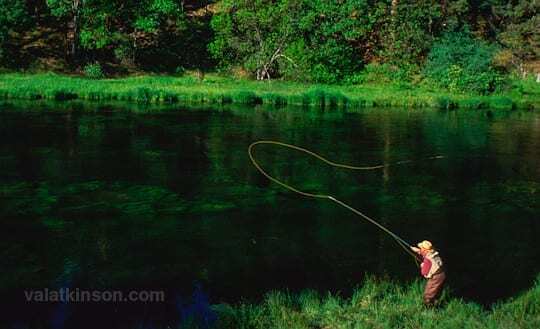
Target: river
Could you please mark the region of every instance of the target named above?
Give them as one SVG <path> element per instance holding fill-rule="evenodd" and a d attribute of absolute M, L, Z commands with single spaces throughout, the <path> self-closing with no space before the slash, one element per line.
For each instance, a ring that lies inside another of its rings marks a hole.
<path fill-rule="evenodd" d="M 375 109 L 345 110 L 255 107 L 201 108 L 128 106 L 123 104 L 39 103 L 5 103 L 0 106 L 0 290 L 8 298 L 1 302 L 12 323 L 32 312 L 44 322 L 59 311 L 64 317 L 81 319 L 98 310 L 124 320 L 147 312 L 161 317 L 176 311 L 179 300 L 199 290 L 211 304 L 260 299 L 267 291 L 311 289 L 349 294 L 367 275 L 407 283 L 419 277 L 414 260 L 378 228 L 330 201 L 309 199 L 292 193 L 265 179 L 250 163 L 246 147 L 256 140 L 275 140 L 305 147 L 337 162 L 358 165 L 390 164 L 407 159 L 411 162 L 371 171 L 354 171 L 332 168 L 300 152 L 263 144 L 256 149 L 257 159 L 271 174 L 303 190 L 333 195 L 379 221 L 407 241 L 431 240 L 440 251 L 448 270 L 448 282 L 452 295 L 486 305 L 510 297 L 530 287 L 540 271 L 540 248 L 536 243 L 540 234 L 540 113 L 520 111 L 445 111 L 430 109 Z M 30 305 L 23 300 L 23 289 L 74 287 L 89 289 L 160 289 L 167 292 L 168 302 L 161 306 L 129 306 L 77 305 L 61 312 L 56 305 Z M 445 158 L 428 160 L 436 154 Z"/>

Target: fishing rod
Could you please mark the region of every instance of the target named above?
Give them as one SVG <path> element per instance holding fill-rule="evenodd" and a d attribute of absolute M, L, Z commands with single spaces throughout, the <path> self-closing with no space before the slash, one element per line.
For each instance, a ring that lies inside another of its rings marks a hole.
<path fill-rule="evenodd" d="M 258 171 L 271 181 L 291 191 L 306 197 L 329 200 L 345 208 L 373 224 L 391 237 L 409 254 L 414 258 L 415 262 L 418 262 L 417 255 L 410 250 L 411 244 L 406 241 L 390 230 L 369 216 L 340 200 L 328 194 L 318 194 L 306 192 L 298 189 L 288 184 L 283 182 L 267 173 L 254 158 L 253 151 L 257 145 L 267 144 L 272 145 L 276 145 L 296 150 L 310 155 L 331 166 L 341 168 L 353 170 L 373 170 L 414 162 L 411 160 L 407 160 L 386 164 L 371 166 L 355 166 L 337 163 L 329 160 L 318 154 L 307 149 L 290 144 L 269 140 L 261 140 L 250 144 L 248 148 L 248 154 L 252 163 Z M 443 156 L 433 156 L 426 159 L 439 159 L 444 158 Z"/>

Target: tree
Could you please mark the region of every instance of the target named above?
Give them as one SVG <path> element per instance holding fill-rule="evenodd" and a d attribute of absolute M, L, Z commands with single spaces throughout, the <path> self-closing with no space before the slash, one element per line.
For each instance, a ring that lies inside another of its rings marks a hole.
<path fill-rule="evenodd" d="M 370 8 L 368 1 L 350 0 L 335 1 L 317 0 L 308 1 L 303 1 L 301 18 L 299 22 L 299 34 L 294 44 L 287 53 L 299 64 L 295 67 L 290 67 L 290 72 L 286 72 L 288 77 L 299 77 L 304 80 L 317 82 L 332 83 L 338 82 L 358 71 L 363 66 L 363 57 L 369 46 L 367 40 L 370 32 L 374 26 L 374 21 L 370 15 Z"/>
<path fill-rule="evenodd" d="M 430 48 L 435 37 L 438 36 L 442 28 L 442 7 L 439 0 L 400 0 L 402 1 L 393 0 L 387 10 L 387 15 L 382 16 L 383 23 L 378 54 L 382 61 L 402 67 L 413 65 L 417 65 L 422 62 Z"/>
<path fill-rule="evenodd" d="M 336 82 L 359 68 L 362 64 L 361 58 L 363 41 L 371 27 L 368 11 L 368 2 L 355 0 L 333 1 L 282 0 L 232 1 L 228 0 L 223 2 L 220 11 L 211 22 L 216 36 L 209 48 L 214 56 L 227 66 L 237 62 L 261 80 L 277 76 L 320 82 Z"/>
<path fill-rule="evenodd" d="M 124 57 L 131 52 L 131 62 L 134 64 L 137 52 L 141 48 L 148 47 L 157 43 L 158 35 L 166 26 L 171 25 L 178 29 L 183 29 L 185 26 L 185 15 L 183 7 L 183 1 L 171 0 L 152 0 L 138 1 L 134 0 L 124 18 L 129 25 L 128 31 L 129 31 L 127 40 L 124 39 L 123 47 L 116 52 L 116 56 L 120 58 Z M 123 49 L 126 53 L 121 53 Z"/>
<path fill-rule="evenodd" d="M 51 10 L 52 14 L 59 17 L 65 17 L 69 19 L 68 28 L 68 34 L 67 39 L 69 43 L 68 51 L 68 55 L 72 57 L 72 58 L 76 58 L 76 54 L 78 46 L 79 32 L 80 26 L 80 17 L 85 5 L 89 1 L 85 0 L 47 0 L 47 4 Z"/>
<path fill-rule="evenodd" d="M 100 50 L 109 47 L 115 49 L 115 55 L 121 59 L 130 58 L 133 62 L 141 40 L 154 39 L 155 35 L 164 24 L 181 22 L 183 15 L 182 4 L 174 0 L 145 0 L 141 1 L 131 0 L 126 1 L 116 0 L 111 1 L 103 0 L 46 0 L 53 15 L 68 21 L 68 26 L 70 45 L 70 54 L 73 59 L 77 60 L 77 49 L 79 45 L 86 50 Z"/>
<path fill-rule="evenodd" d="M 20 0 L 0 0 L 0 63 L 1 63 L 7 40 L 10 32 L 17 28 L 22 26 L 25 20 L 26 12 L 24 1 Z"/>
<path fill-rule="evenodd" d="M 277 62 L 281 60 L 294 61 L 285 54 L 285 50 L 296 37 L 298 22 L 299 7 L 302 3 L 298 0 L 244 0 L 238 1 L 226 0 L 221 3 L 221 12 L 214 17 L 211 24 L 215 32 L 215 40 L 209 45 L 211 53 L 225 65 L 237 62 L 241 63 L 248 70 L 255 73 L 257 80 L 270 79 L 277 70 Z"/>
<path fill-rule="evenodd" d="M 540 1 L 519 0 L 521 1 L 507 1 L 493 8 L 495 12 L 501 19 L 501 31 L 497 36 L 497 40 L 511 52 L 510 63 L 523 75 L 527 74 L 524 65 L 527 61 L 531 61 L 540 58 Z"/>

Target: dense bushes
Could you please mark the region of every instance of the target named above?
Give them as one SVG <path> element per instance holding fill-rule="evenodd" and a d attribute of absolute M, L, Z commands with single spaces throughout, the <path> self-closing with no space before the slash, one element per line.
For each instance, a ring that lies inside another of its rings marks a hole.
<path fill-rule="evenodd" d="M 289 79 L 325 83 L 336 83 L 359 69 L 362 64 L 361 54 L 354 45 L 366 35 L 368 23 L 366 18 L 361 14 L 367 12 L 367 4 L 353 0 L 346 0 L 338 2 L 328 1 L 284 0 L 275 1 L 265 0 L 252 0 L 232 1 L 226 0 L 221 3 L 222 12 L 214 16 L 211 23 L 215 33 L 215 37 L 209 48 L 214 57 L 225 67 L 240 65 L 251 73 L 258 80 L 272 79 L 278 77 Z M 357 12 L 356 16 L 350 15 Z"/>
<path fill-rule="evenodd" d="M 495 55 L 503 53 L 492 44 L 500 30 L 505 28 L 501 17 L 513 17 L 528 22 L 522 27 L 528 36 L 534 20 L 529 19 L 528 6 L 523 7 L 523 1 L 512 5 L 490 4 L 491 8 L 500 18 L 487 17 L 493 30 L 479 29 L 476 16 L 470 14 L 486 11 L 483 2 L 464 5 L 455 2 L 445 3 L 433 0 L 421 2 L 410 0 L 395 1 L 321 0 L 271 0 L 241 1 L 224 0 L 212 21 L 215 37 L 210 46 L 213 55 L 225 67 L 241 67 L 258 80 L 278 78 L 306 82 L 356 84 L 366 82 L 397 82 L 401 84 L 420 82 L 422 78 L 427 78 L 427 84 L 456 92 L 470 91 L 481 94 L 493 92 L 503 85 L 502 72 L 498 72 L 492 64 Z M 516 49 L 505 49 L 511 59 L 515 57 Z M 519 44 L 527 43 L 528 38 L 521 38 Z M 512 66 L 506 65 L 505 70 L 512 70 Z M 471 30 L 471 33 L 457 32 Z"/>
<path fill-rule="evenodd" d="M 534 62 L 539 56 L 538 38 L 535 28 L 538 24 L 538 5 L 526 0 L 518 0 L 510 2 L 481 0 L 477 1 L 399 0 L 207 0 L 203 1 L 147 0 L 76 1 L 54 0 L 40 1 L 0 0 L 0 53 L 6 51 L 5 61 L 0 64 L 12 68 L 85 73 L 84 64 L 89 61 L 99 61 L 113 75 L 147 72 L 183 75 L 185 70 L 220 71 L 242 78 L 255 78 L 259 80 L 282 80 L 329 84 L 351 84 L 388 82 L 408 88 L 427 77 L 427 85 L 449 89 L 454 92 L 469 91 L 484 94 L 498 89 L 502 83 L 501 75 L 491 63 L 496 51 L 495 66 L 506 73 L 517 70 L 522 77 L 535 69 Z M 502 49 L 498 50 L 491 43 L 496 41 Z M 470 30 L 470 35 L 456 32 Z M 88 72 L 87 77 L 99 77 Z"/>
<path fill-rule="evenodd" d="M 348 77 L 343 81 L 347 84 L 358 84 L 371 83 L 375 84 L 396 83 L 404 83 L 412 79 L 411 71 L 407 70 L 407 66 L 401 67 L 395 65 L 374 63 L 370 63 L 363 68 L 360 72 Z"/>
<path fill-rule="evenodd" d="M 467 91 L 471 91 L 483 94 L 491 92 L 501 87 L 503 81 L 501 76 L 492 65 L 492 61 L 497 51 L 496 47 L 480 40 L 476 40 L 464 33 L 447 33 L 439 40 L 434 44 L 428 56 L 424 72 L 427 78 L 441 87 L 460 92 Z"/>
<path fill-rule="evenodd" d="M 302 77 L 302 80 L 320 83 L 338 83 L 361 69 L 363 62 L 361 46 L 364 42 L 372 24 L 366 14 L 370 11 L 367 2 L 354 0 L 332 1 L 307 1 L 303 0 L 299 8 L 301 12 L 294 44 L 287 48 L 286 52 L 291 61 L 283 65 L 283 73 L 286 78 Z"/>
<path fill-rule="evenodd" d="M 507 5 L 497 2 L 480 1 L 463 5 L 456 2 L 402 0 L 398 1 L 380 0 L 373 1 L 357 0 L 256 0 L 186 1 L 184 6 L 173 0 L 117 1 L 100 2 L 84 1 L 73 7 L 70 1 L 48 0 L 40 5 L 20 0 L 0 0 L 0 48 L 7 43 L 4 39 L 9 38 L 10 47 L 15 51 L 23 46 L 31 31 L 37 46 L 21 48 L 29 62 L 37 56 L 61 56 L 71 70 L 80 70 L 81 64 L 91 59 L 98 60 L 110 69 L 125 72 L 141 69 L 172 72 L 180 66 L 190 69 L 202 68 L 203 61 L 211 71 L 215 59 L 228 68 L 238 68 L 259 79 L 281 79 L 327 83 L 338 83 L 358 80 L 363 68 L 372 63 L 390 65 L 397 79 L 406 80 L 419 72 L 431 49 L 430 62 L 437 62 L 443 53 L 465 52 L 478 46 L 477 55 L 467 55 L 474 58 L 492 58 L 492 47 L 485 43 L 453 33 L 445 35 L 432 50 L 433 42 L 445 31 L 457 31 L 469 26 L 478 40 L 497 40 L 506 47 L 499 59 L 509 70 L 525 61 L 534 60 L 538 50 L 534 35 L 536 7 L 523 0 Z M 470 69 L 478 63 L 464 66 L 465 61 L 452 58 L 453 62 L 443 63 L 448 67 L 439 72 L 425 71 L 430 76 L 447 77 L 441 84 L 456 90 L 472 87 L 480 92 L 491 91 L 497 83 L 492 70 L 480 75 Z M 73 36 L 65 39 L 65 44 L 56 48 L 50 42 L 65 34 Z M 488 4 L 496 17 L 481 15 L 482 23 L 477 13 L 485 12 Z M 20 28 L 24 16 L 28 22 L 29 31 Z M 214 58 L 201 59 L 207 55 L 207 49 Z M 48 47 L 56 51 L 43 51 L 42 47 Z"/>
<path fill-rule="evenodd" d="M 87 64 L 84 68 L 84 74 L 87 78 L 94 79 L 100 79 L 104 77 L 104 74 L 102 68 L 100 64 L 96 62 L 97 63 Z"/>

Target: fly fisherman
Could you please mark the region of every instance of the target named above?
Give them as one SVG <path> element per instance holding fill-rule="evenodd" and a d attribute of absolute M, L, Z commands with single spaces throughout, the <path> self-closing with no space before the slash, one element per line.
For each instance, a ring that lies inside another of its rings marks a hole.
<path fill-rule="evenodd" d="M 442 290 L 446 275 L 444 271 L 443 264 L 438 252 L 434 248 L 430 241 L 425 240 L 417 244 L 418 248 L 411 246 L 411 249 L 421 258 L 422 262 L 420 266 L 421 274 L 427 281 L 424 292 L 423 299 L 424 305 L 429 306 L 434 306 Z"/>

